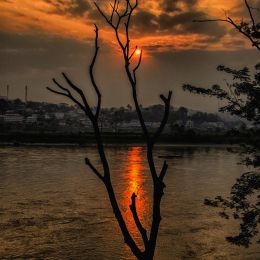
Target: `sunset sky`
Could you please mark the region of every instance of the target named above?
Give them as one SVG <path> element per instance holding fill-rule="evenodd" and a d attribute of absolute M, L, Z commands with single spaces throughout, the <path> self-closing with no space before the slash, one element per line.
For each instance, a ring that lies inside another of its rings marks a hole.
<path fill-rule="evenodd" d="M 10 98 L 23 98 L 25 85 L 29 85 L 29 99 L 36 101 L 59 102 L 68 101 L 47 91 L 45 86 L 52 86 L 51 79 L 55 77 L 60 78 L 60 72 L 67 72 L 75 82 L 82 87 L 93 105 L 95 104 L 90 86 L 87 70 L 93 51 L 93 44 L 94 32 L 93 23 L 97 23 L 100 29 L 100 51 L 95 70 L 97 81 L 103 94 L 103 106 L 124 106 L 131 102 L 130 89 L 123 70 L 123 63 L 113 33 L 99 14 L 91 0 L 0 0 L 0 95 L 5 95 L 5 85 L 10 84 Z M 243 0 L 171 0 L 142 0 L 134 15 L 131 30 L 131 41 L 133 46 L 137 45 L 144 51 L 144 58 L 138 76 L 138 82 L 139 96 L 142 104 L 147 105 L 159 103 L 158 95 L 170 89 L 174 92 L 173 106 L 185 106 L 195 109 L 214 111 L 217 107 L 217 101 L 196 97 L 182 91 L 181 87 L 183 83 L 197 84 L 203 86 L 208 86 L 215 83 L 222 83 L 225 76 L 215 70 L 217 65 L 222 64 L 238 67 L 247 65 L 251 66 L 258 62 L 259 53 L 241 36 L 231 27 L 224 23 L 192 23 L 193 19 L 214 18 L 223 18 L 226 13 L 236 19 L 243 17 L 247 20 L 247 13 L 245 9 Z M 109 11 L 109 1 L 99 0 L 97 3 L 105 10 Z M 250 0 L 251 6 L 260 7 L 260 0 Z M 255 15 L 259 17 L 260 12 L 256 10 Z"/>

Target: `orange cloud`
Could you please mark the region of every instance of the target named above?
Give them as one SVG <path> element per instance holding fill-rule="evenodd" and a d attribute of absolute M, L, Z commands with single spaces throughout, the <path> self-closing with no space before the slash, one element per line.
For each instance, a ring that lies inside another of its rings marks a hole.
<path fill-rule="evenodd" d="M 236 15 L 241 14 L 241 0 L 228 1 L 224 0 L 194 0 L 192 6 L 187 4 L 184 0 L 179 0 L 175 6 L 176 12 L 168 13 L 166 3 L 168 1 L 162 0 L 158 1 L 154 0 L 147 1 L 141 0 L 139 8 L 141 11 L 136 17 L 140 20 L 139 24 L 133 24 L 134 28 L 134 42 L 150 51 L 178 50 L 199 49 L 217 50 L 242 48 L 245 46 L 243 38 L 238 35 L 236 40 L 239 39 L 240 43 L 232 46 L 233 37 L 230 33 L 231 27 L 226 24 L 214 24 L 208 25 L 205 31 L 205 26 L 192 24 L 192 15 L 199 15 L 206 14 L 210 17 L 223 17 L 223 10 L 233 10 Z M 90 14 L 88 10 L 82 15 L 73 15 L 73 12 L 68 13 L 69 9 L 76 11 L 75 1 L 69 0 L 63 1 L 63 4 L 57 7 L 52 0 L 4 0 L 0 2 L 0 18 L 1 30 L 19 33 L 44 33 L 57 35 L 82 41 L 93 38 L 93 24 L 96 20 L 94 13 Z M 102 31 L 101 36 L 105 41 L 111 42 L 111 32 L 106 26 Z M 217 26 L 219 35 L 214 38 Z M 89 6 L 94 9 L 93 3 Z"/>

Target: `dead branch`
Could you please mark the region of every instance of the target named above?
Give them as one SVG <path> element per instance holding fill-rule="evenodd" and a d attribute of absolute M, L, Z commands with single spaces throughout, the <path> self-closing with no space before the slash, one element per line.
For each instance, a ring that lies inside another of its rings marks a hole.
<path fill-rule="evenodd" d="M 95 25 L 95 35 L 96 33 L 95 42 L 95 52 L 91 63 L 89 69 L 89 73 L 91 80 L 93 88 L 94 87 L 98 100 L 96 113 L 95 115 L 96 119 L 98 119 L 101 107 L 101 97 L 102 97 L 98 87 L 95 80 L 93 72 L 94 66 L 96 62 L 96 60 L 98 53 L 99 49 L 98 42 L 98 28 L 96 24 Z"/>
<path fill-rule="evenodd" d="M 131 198 L 132 202 L 130 207 L 135 223 L 141 235 L 145 250 L 143 251 L 139 248 L 130 233 L 120 210 L 111 181 L 109 165 L 105 154 L 103 142 L 98 123 L 101 106 L 101 93 L 94 77 L 94 68 L 98 54 L 99 49 L 98 42 L 98 28 L 95 24 L 95 50 L 93 58 L 89 68 L 89 73 L 92 85 L 97 96 L 97 109 L 95 115 L 92 111 L 85 95 L 82 90 L 71 81 L 65 73 L 62 74 L 69 88 L 66 88 L 53 79 L 53 81 L 59 90 L 47 87 L 48 90 L 56 94 L 64 96 L 70 99 L 82 109 L 90 120 L 92 124 L 96 138 L 98 151 L 103 168 L 103 174 L 92 164 L 88 158 L 85 159 L 85 163 L 92 171 L 104 184 L 106 188 L 114 214 L 117 220 L 126 244 L 127 244 L 135 256 L 139 259 L 151 260 L 154 256 L 155 249 L 159 226 L 161 220 L 160 209 L 160 205 L 163 194 L 163 190 L 165 186 L 163 179 L 167 171 L 168 166 L 165 160 L 160 174 L 157 173 L 153 156 L 153 149 L 155 142 L 165 127 L 168 118 L 172 93 L 170 90 L 168 96 L 159 95 L 165 105 L 165 111 L 159 128 L 152 138 L 149 132 L 148 132 L 137 97 L 137 72 L 140 67 L 142 60 L 143 51 L 142 50 L 137 63 L 132 69 L 130 62 L 138 46 L 136 46 L 134 52 L 130 52 L 131 48 L 130 43 L 129 28 L 132 15 L 138 4 L 138 0 L 133 4 L 128 0 L 125 1 L 125 7 L 123 11 L 119 11 L 119 1 L 115 0 L 113 5 L 111 5 L 112 10 L 110 16 L 104 13 L 102 9 L 95 3 L 96 6 L 101 15 L 114 31 L 118 44 L 121 49 L 124 58 L 125 66 L 125 70 L 132 89 L 132 95 L 139 120 L 147 145 L 147 157 L 153 181 L 153 215 L 150 235 L 148 240 L 147 232 L 139 219 L 136 207 L 136 196 L 134 192 Z M 120 30 L 122 24 L 124 24 L 124 36 L 125 40 L 123 40 Z M 75 97 L 74 92 L 80 96 L 80 101 Z"/>
<path fill-rule="evenodd" d="M 135 193 L 133 193 L 131 197 L 132 202 L 133 203 L 129 206 L 133 216 L 133 218 L 135 222 L 136 226 L 138 229 L 141 235 L 144 242 L 145 249 L 147 250 L 148 248 L 149 240 L 148 242 L 147 232 L 145 228 L 142 225 L 138 216 L 136 206 L 136 197 L 137 197 Z"/>
<path fill-rule="evenodd" d="M 84 94 L 82 90 L 73 83 L 64 72 L 62 74 L 69 87 L 81 97 L 81 101 L 74 97 L 70 89 L 64 87 L 60 84 L 54 79 L 52 80 L 58 88 L 63 91 L 59 91 L 49 87 L 46 88 L 53 93 L 67 97 L 80 107 L 85 113 L 87 117 L 91 120 L 97 142 L 97 146 L 100 158 L 103 168 L 103 175 L 98 171 L 96 167 L 92 164 L 88 158 L 84 159 L 86 164 L 92 171 L 104 184 L 107 190 L 112 208 L 121 230 L 124 238 L 125 243 L 129 246 L 135 256 L 139 259 L 143 259 L 143 254 L 136 244 L 129 231 L 124 220 L 121 212 L 119 208 L 118 204 L 111 181 L 110 175 L 110 171 L 104 148 L 103 142 L 98 124 L 98 118 L 100 110 L 101 104 L 101 94 L 94 77 L 93 70 L 95 64 L 99 49 L 98 44 L 98 28 L 95 24 L 95 50 L 93 58 L 89 68 L 89 74 L 91 79 L 92 85 L 96 93 L 98 100 L 97 110 L 95 115 L 94 115 Z"/>
<path fill-rule="evenodd" d="M 133 193 L 131 209 L 135 222 L 142 236 L 145 247 L 145 251 L 142 253 L 145 255 L 145 259 L 153 259 L 159 227 L 161 219 L 160 210 L 160 204 L 163 193 L 164 186 L 163 179 L 166 173 L 168 166 L 165 162 L 159 175 L 156 170 L 153 155 L 153 148 L 156 141 L 163 130 L 167 122 L 169 113 L 172 92 L 170 91 L 167 98 L 162 95 L 160 97 L 165 105 L 164 115 L 160 125 L 154 136 L 153 136 L 148 132 L 138 100 L 137 95 L 137 72 L 140 67 L 142 60 L 143 52 L 142 50 L 136 65 L 132 68 L 130 62 L 137 48 L 136 45 L 134 52 L 129 53 L 131 48 L 130 43 L 129 28 L 131 20 L 132 14 L 138 5 L 138 0 L 131 6 L 130 0 L 126 0 L 125 9 L 121 14 L 118 11 L 118 6 L 116 2 L 112 7 L 112 19 L 109 19 L 107 14 L 96 4 L 98 10 L 114 31 L 118 44 L 121 49 L 124 58 L 125 66 L 125 70 L 132 89 L 132 95 L 140 124 L 147 143 L 147 158 L 153 182 L 153 214 L 152 225 L 150 235 L 148 242 L 146 241 L 145 232 L 143 229 L 137 214 L 135 206 L 135 195 Z M 121 25 L 124 25 L 124 31 L 123 35 L 125 40 L 124 41 L 120 32 Z M 112 20 L 115 12 L 118 18 L 116 22 Z"/>
<path fill-rule="evenodd" d="M 162 131 L 163 131 L 168 120 L 169 113 L 170 109 L 170 103 L 172 95 L 172 91 L 169 91 L 167 99 L 164 95 L 160 95 L 160 97 L 163 101 L 165 105 L 165 109 L 163 118 L 159 127 L 155 133 L 153 137 L 153 143 L 155 143 L 160 135 L 161 135 Z"/>
<path fill-rule="evenodd" d="M 85 158 L 85 163 L 97 176 L 99 178 L 103 181 L 104 181 L 104 178 L 95 167 L 91 162 L 89 159 L 90 158 Z"/>

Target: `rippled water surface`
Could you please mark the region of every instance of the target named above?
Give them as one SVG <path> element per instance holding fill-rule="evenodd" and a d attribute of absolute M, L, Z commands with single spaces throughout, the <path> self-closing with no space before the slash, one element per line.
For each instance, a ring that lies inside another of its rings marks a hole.
<path fill-rule="evenodd" d="M 95 164 L 100 166 L 95 147 L 79 148 L 15 147 L 1 147 L 0 152 L 0 259 L 134 259 L 129 250 L 124 244 L 119 230 L 112 213 L 105 189 L 93 173 L 88 170 L 84 164 L 84 159 L 87 155 Z M 237 163 L 240 159 L 238 155 L 227 152 L 224 147 L 190 147 L 158 146 L 155 152 L 156 166 L 161 167 L 163 161 L 157 156 L 177 154 L 183 156 L 169 160 L 169 170 L 165 179 L 167 185 L 162 204 L 162 219 L 158 240 L 156 259 L 260 259 L 260 249 L 255 245 L 248 249 L 238 248 L 227 243 L 223 237 L 234 234 L 236 223 L 222 219 L 218 216 L 216 211 L 203 205 L 204 198 L 227 194 L 231 186 L 237 177 L 247 169 Z M 132 191 L 137 193 L 137 207 L 141 220 L 148 229 L 150 222 L 150 215 L 151 199 L 149 195 L 151 190 L 151 183 L 148 169 L 145 158 L 145 148 L 141 146 L 112 146 L 106 148 L 112 172 L 112 177 L 118 200 L 131 232 L 139 244 L 141 243 L 129 209 Z"/>

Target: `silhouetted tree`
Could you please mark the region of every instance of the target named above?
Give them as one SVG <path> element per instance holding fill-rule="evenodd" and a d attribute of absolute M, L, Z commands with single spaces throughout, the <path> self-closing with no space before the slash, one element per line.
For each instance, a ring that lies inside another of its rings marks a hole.
<path fill-rule="evenodd" d="M 110 175 L 110 168 L 108 163 L 98 122 L 101 106 L 102 96 L 96 83 L 93 71 L 99 49 L 98 42 L 98 28 L 95 24 L 95 31 L 96 35 L 95 44 L 95 51 L 93 59 L 89 69 L 89 73 L 93 87 L 97 95 L 97 108 L 95 114 L 91 109 L 82 89 L 76 86 L 65 73 L 61 73 L 70 88 L 66 88 L 54 79 L 52 79 L 58 90 L 47 87 L 52 92 L 67 97 L 77 104 L 81 108 L 92 123 L 96 139 L 98 151 L 103 168 L 102 172 L 97 169 L 87 157 L 85 163 L 101 181 L 106 187 L 112 208 L 122 233 L 125 242 L 129 247 L 134 255 L 139 259 L 153 259 L 154 255 L 159 227 L 161 220 L 160 206 L 162 197 L 164 193 L 165 184 L 163 182 L 168 166 L 165 160 L 160 172 L 156 169 L 153 156 L 153 149 L 155 144 L 163 130 L 167 122 L 170 106 L 172 92 L 169 91 L 168 96 L 160 95 L 161 99 L 164 103 L 165 108 L 163 117 L 160 126 L 154 134 L 148 132 L 137 97 L 137 72 L 141 64 L 142 58 L 142 51 L 136 65 L 132 66 L 132 59 L 137 48 L 130 48 L 129 27 L 134 10 L 137 8 L 138 4 L 137 0 L 132 4 L 130 0 L 126 0 L 125 7 L 119 7 L 119 1 L 115 0 L 110 15 L 106 15 L 96 3 L 97 8 L 108 24 L 113 29 L 119 46 L 122 52 L 124 60 L 126 73 L 131 87 L 133 100 L 147 146 L 147 158 L 153 182 L 153 192 L 152 221 L 150 233 L 144 228 L 139 218 L 136 205 L 137 196 L 134 192 L 131 197 L 131 203 L 130 208 L 133 218 L 142 238 L 144 249 L 139 248 L 134 239 L 130 233 L 125 221 L 123 217 L 116 198 Z M 80 97 L 80 99 L 75 98 L 75 91 Z M 123 25 L 123 31 L 122 35 L 119 31 Z"/>
<path fill-rule="evenodd" d="M 210 88 L 205 88 L 197 87 L 187 84 L 183 85 L 183 89 L 190 92 L 195 94 L 199 94 L 218 98 L 218 99 L 226 101 L 225 105 L 219 108 L 219 112 L 229 112 L 234 115 L 238 116 L 254 123 L 254 125 L 258 125 L 260 122 L 260 64 L 255 65 L 256 72 L 253 78 L 250 74 L 249 68 L 245 67 L 239 70 L 233 69 L 223 66 L 218 66 L 217 70 L 228 74 L 232 76 L 234 81 L 232 83 L 226 82 L 226 89 L 218 85 L 214 85 Z"/>
<path fill-rule="evenodd" d="M 226 211 L 229 209 L 234 219 L 238 219 L 242 222 L 240 225 L 240 231 L 238 235 L 233 237 L 227 237 L 228 241 L 234 244 L 248 247 L 251 242 L 252 238 L 258 234 L 258 225 L 260 222 L 260 204 L 259 200 L 260 180 L 260 158 L 259 154 L 260 148 L 259 131 L 256 131 L 253 141 L 248 140 L 247 144 L 243 145 L 242 153 L 247 155 L 244 161 L 246 165 L 255 167 L 255 171 L 244 173 L 236 182 L 232 188 L 229 198 L 224 198 L 220 196 L 216 197 L 215 200 L 205 199 L 205 204 L 214 207 L 219 207 L 223 209 L 220 213 L 221 217 L 230 218 Z M 183 89 L 192 93 L 200 94 L 208 96 L 213 96 L 221 100 L 225 100 L 226 104 L 218 109 L 222 112 L 226 111 L 245 119 L 253 122 L 255 126 L 259 126 L 260 121 L 260 64 L 255 65 L 256 73 L 252 79 L 248 67 L 237 70 L 223 66 L 218 66 L 218 71 L 223 71 L 233 76 L 233 83 L 226 83 L 227 87 L 226 89 L 218 85 L 214 85 L 210 88 L 203 88 L 197 87 L 187 84 L 183 85 Z M 240 33 L 246 37 L 259 52 L 260 50 L 260 23 L 255 21 L 255 18 L 252 12 L 255 8 L 249 5 L 248 1 L 244 0 L 249 16 L 248 21 L 242 20 L 238 23 L 228 16 L 224 19 L 195 20 L 195 22 L 213 22 L 217 21 L 226 22 L 232 25 Z M 256 200 L 252 199 L 252 195 L 256 195 Z"/>
<path fill-rule="evenodd" d="M 221 217 L 229 218 L 230 215 L 226 214 L 229 208 L 233 217 L 242 221 L 240 228 L 240 233 L 236 236 L 227 238 L 228 241 L 237 245 L 248 247 L 251 242 L 252 238 L 258 234 L 257 226 L 260 222 L 260 204 L 259 200 L 260 180 L 260 158 L 259 154 L 260 148 L 259 130 L 255 129 L 253 133 L 253 138 L 243 145 L 242 153 L 246 156 L 244 163 L 249 166 L 253 166 L 256 170 L 244 174 L 239 178 L 232 188 L 230 197 L 228 198 L 217 197 L 213 200 L 206 199 L 205 204 L 210 206 L 219 207 L 223 209 L 220 213 Z M 225 104 L 219 108 L 219 111 L 224 112 L 229 112 L 251 122 L 258 128 L 260 124 L 260 67 L 259 64 L 255 66 L 256 72 L 253 77 L 251 76 L 248 67 L 238 70 L 228 68 L 224 66 L 219 66 L 218 70 L 227 73 L 233 77 L 233 82 L 231 83 L 226 82 L 227 89 L 218 85 L 214 85 L 210 88 L 202 88 L 189 85 L 183 85 L 183 89 L 192 93 L 199 94 L 212 97 L 212 96 L 225 101 Z M 252 199 L 252 195 L 256 195 L 256 199 Z"/>

